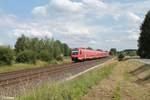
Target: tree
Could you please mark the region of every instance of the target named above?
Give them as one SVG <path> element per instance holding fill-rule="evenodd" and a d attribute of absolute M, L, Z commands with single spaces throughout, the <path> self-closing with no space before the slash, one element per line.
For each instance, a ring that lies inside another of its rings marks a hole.
<path fill-rule="evenodd" d="M 0 65 L 11 65 L 15 59 L 14 52 L 11 48 L 7 47 L 0 46 Z"/>
<path fill-rule="evenodd" d="M 34 38 L 30 39 L 30 44 L 29 49 L 37 52 L 40 52 L 40 50 L 39 46 L 40 48 L 39 43 L 39 39 L 37 38 Z"/>
<path fill-rule="evenodd" d="M 41 51 L 37 54 L 38 59 L 40 59 L 40 60 L 48 62 L 52 60 L 53 58 L 52 52 L 51 54 L 48 50 L 43 50 Z"/>
<path fill-rule="evenodd" d="M 115 48 L 111 48 L 110 50 L 110 54 L 113 55 L 117 55 L 117 49 Z"/>
<path fill-rule="evenodd" d="M 102 52 L 104 50 L 98 49 L 95 51 L 101 51 Z"/>
<path fill-rule="evenodd" d="M 118 60 L 121 61 L 123 60 L 125 56 L 123 52 L 121 52 L 118 56 Z"/>
<path fill-rule="evenodd" d="M 22 35 L 22 36 L 18 38 L 16 43 L 15 46 L 15 51 L 18 53 L 25 50 L 29 49 L 29 44 L 30 46 L 29 40 L 30 42 L 29 38 L 24 35 Z"/>
<path fill-rule="evenodd" d="M 57 41 L 55 41 L 53 47 L 53 56 L 55 59 L 59 56 L 61 56 L 62 52 L 61 53 L 60 43 Z"/>
<path fill-rule="evenodd" d="M 145 17 L 143 24 L 141 26 L 140 30 L 141 30 L 139 39 L 138 40 L 138 55 L 142 58 L 150 58 L 150 10 L 149 10 Z"/>
<path fill-rule="evenodd" d="M 63 55 L 66 56 L 70 56 L 70 49 L 68 45 L 64 43 L 62 44 L 63 48 Z"/>
<path fill-rule="evenodd" d="M 89 47 L 86 49 L 93 50 L 93 48 Z"/>
<path fill-rule="evenodd" d="M 64 43 L 64 44 L 58 40 L 55 41 L 52 37 L 52 39 L 50 39 L 46 37 L 42 39 L 36 38 L 29 38 L 23 35 L 22 36 L 18 38 L 15 46 L 15 50 L 17 55 L 17 61 L 20 62 L 25 62 L 26 59 L 28 63 L 29 62 L 28 59 L 30 60 L 31 57 L 30 56 L 31 54 L 35 54 L 37 56 L 36 60 L 38 60 L 49 61 L 57 58 L 57 59 L 61 60 L 60 58 L 64 56 L 69 56 L 70 54 L 70 50 L 68 45 Z M 29 55 L 26 53 L 30 53 Z M 24 57 L 25 56 L 27 57 Z"/>

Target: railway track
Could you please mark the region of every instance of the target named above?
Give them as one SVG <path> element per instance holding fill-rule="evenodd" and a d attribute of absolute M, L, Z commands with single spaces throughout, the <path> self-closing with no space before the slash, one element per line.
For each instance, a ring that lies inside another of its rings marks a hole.
<path fill-rule="evenodd" d="M 44 67 L 31 69 L 22 70 L 10 72 L 2 73 L 0 73 L 0 87 L 7 87 L 11 85 L 15 85 L 21 83 L 19 82 L 31 81 L 35 79 L 40 78 L 42 76 L 48 76 L 46 77 L 57 75 L 55 76 L 56 78 L 58 73 L 59 74 L 66 71 L 77 70 L 82 70 L 87 69 L 91 67 L 104 62 L 108 60 L 108 58 L 104 58 L 102 59 L 93 60 L 89 61 L 76 63 L 66 64 L 56 65 Z M 76 73 L 78 72 L 73 72 Z"/>

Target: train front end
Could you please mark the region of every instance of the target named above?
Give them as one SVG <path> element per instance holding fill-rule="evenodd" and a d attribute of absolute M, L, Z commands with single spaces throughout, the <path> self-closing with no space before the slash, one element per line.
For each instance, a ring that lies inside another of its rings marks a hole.
<path fill-rule="evenodd" d="M 79 51 L 76 47 L 75 49 L 72 49 L 71 52 L 71 58 L 73 62 L 78 62 L 78 57 Z"/>

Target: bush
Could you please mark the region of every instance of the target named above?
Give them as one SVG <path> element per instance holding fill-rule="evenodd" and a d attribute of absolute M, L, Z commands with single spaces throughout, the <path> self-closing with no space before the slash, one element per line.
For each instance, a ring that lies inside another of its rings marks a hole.
<path fill-rule="evenodd" d="M 33 51 L 27 50 L 21 52 L 17 55 L 16 62 L 23 63 L 35 63 L 37 59 L 36 55 Z"/>
<path fill-rule="evenodd" d="M 124 59 L 125 55 L 122 53 L 121 52 L 118 56 L 118 60 L 121 61 Z"/>
<path fill-rule="evenodd" d="M 46 51 L 42 50 L 44 51 L 41 51 L 38 55 L 38 59 L 43 60 L 41 61 L 46 61 L 47 62 L 52 60 L 53 58 L 52 54 L 50 52 Z"/>
<path fill-rule="evenodd" d="M 0 65 L 11 65 L 15 59 L 14 52 L 11 48 L 5 47 L 0 47 Z"/>
<path fill-rule="evenodd" d="M 63 56 L 59 56 L 55 58 L 57 59 L 55 60 L 59 61 L 63 61 Z"/>

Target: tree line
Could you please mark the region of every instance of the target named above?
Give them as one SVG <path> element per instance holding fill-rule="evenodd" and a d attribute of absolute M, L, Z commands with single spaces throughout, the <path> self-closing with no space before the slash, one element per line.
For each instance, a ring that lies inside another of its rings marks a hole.
<path fill-rule="evenodd" d="M 38 60 L 49 62 L 55 59 L 56 60 L 63 60 L 63 57 L 68 56 L 70 56 L 70 50 L 69 46 L 65 43 L 62 43 L 61 41 L 48 38 L 41 39 L 37 38 L 31 38 L 27 37 L 24 35 L 22 35 L 22 36 L 18 38 L 14 47 L 16 47 L 13 49 L 9 47 L 3 46 L 0 47 L 0 65 L 12 64 L 13 62 L 22 63 L 34 63 Z"/>

